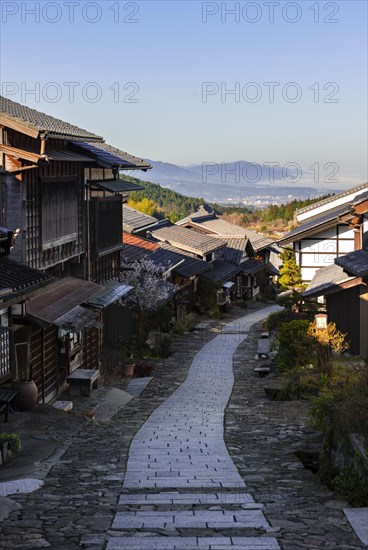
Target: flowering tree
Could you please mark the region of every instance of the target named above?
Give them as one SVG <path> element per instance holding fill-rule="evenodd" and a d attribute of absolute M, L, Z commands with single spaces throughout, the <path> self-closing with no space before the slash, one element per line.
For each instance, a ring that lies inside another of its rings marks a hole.
<path fill-rule="evenodd" d="M 148 321 L 150 315 L 164 305 L 176 289 L 176 285 L 168 282 L 163 279 L 163 275 L 167 269 L 162 265 L 157 265 L 148 257 L 144 257 L 129 264 L 124 259 L 121 264 L 121 273 L 120 278 L 121 282 L 131 285 L 135 288 L 123 298 L 123 301 L 130 304 L 137 312 L 138 316 L 139 338 L 139 344 L 143 345 L 146 340 L 148 333 Z"/>

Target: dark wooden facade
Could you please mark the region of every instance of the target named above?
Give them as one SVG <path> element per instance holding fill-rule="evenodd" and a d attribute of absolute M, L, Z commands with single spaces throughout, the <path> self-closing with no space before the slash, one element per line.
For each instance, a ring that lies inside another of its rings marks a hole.
<path fill-rule="evenodd" d="M 368 286 L 365 284 L 360 284 L 350 288 L 346 288 L 334 293 L 326 295 L 326 304 L 328 317 L 328 321 L 335 323 L 337 328 L 342 332 L 347 334 L 346 339 L 349 343 L 349 353 L 362 356 L 368 358 Z"/>
<path fill-rule="evenodd" d="M 2 177 L 1 194 L 2 212 L 2 222 L 8 226 L 22 228 L 11 257 L 21 263 L 61 278 L 72 276 L 100 283 L 118 276 L 120 264 L 122 200 L 120 195 L 109 198 L 91 198 L 85 180 L 85 171 L 94 161 L 82 162 L 65 160 L 56 161 L 50 160 L 48 164 L 36 166 L 29 161 L 16 159 L 12 156 L 3 155 L 5 172 Z M 102 328 L 84 328 L 78 336 L 81 342 L 79 353 L 70 354 L 61 338 L 58 328 L 52 325 L 44 327 L 19 319 L 18 323 L 25 323 L 12 331 L 15 343 L 29 343 L 29 374 L 39 387 L 39 400 L 45 402 L 56 396 L 66 383 L 67 376 L 77 367 L 99 369 L 102 341 Z M 3 130 L 3 143 L 19 149 L 39 151 L 40 142 L 11 129 Z M 67 151 L 67 140 L 55 139 L 48 142 L 49 147 L 62 153 Z M 13 378 L 23 376 L 13 371 Z M 2 335 L 2 341 L 10 337 Z"/>

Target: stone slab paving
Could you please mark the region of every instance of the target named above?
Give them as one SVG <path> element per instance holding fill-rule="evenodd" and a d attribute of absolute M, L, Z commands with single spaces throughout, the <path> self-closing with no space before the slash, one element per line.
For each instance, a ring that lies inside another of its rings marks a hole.
<path fill-rule="evenodd" d="M 108 392 L 98 405 L 95 410 L 97 418 L 99 422 L 106 422 L 110 421 L 117 412 L 128 404 L 133 398 L 132 394 L 117 388 L 110 389 Z"/>
<path fill-rule="evenodd" d="M 81 397 L 71 413 L 61 414 L 49 407 L 40 407 L 32 414 L 37 430 L 59 442 L 60 450 L 46 452 L 45 440 L 37 439 L 35 444 L 42 447 L 42 461 L 34 463 L 30 472 L 19 471 L 20 456 L 1 471 L 3 481 L 23 477 L 44 479 L 43 487 L 31 493 L 21 492 L 1 499 L 14 510 L 0 525 L 0 550 L 48 548 L 55 550 L 103 550 L 107 548 L 123 550 L 208 549 L 276 550 L 280 547 L 284 550 L 357 550 L 365 547 L 355 535 L 343 511 L 347 504 L 337 500 L 312 473 L 304 469 L 293 452 L 303 446 L 308 449 L 321 445 L 306 425 L 307 402 L 271 402 L 266 398 L 263 387 L 264 383 L 252 370 L 261 363 L 255 360 L 259 327 L 249 329 L 246 341 L 240 334 L 233 362 L 236 381 L 224 416 L 225 438 L 227 449 L 246 485 L 223 489 L 216 481 L 214 486 L 179 488 L 138 488 L 136 484 L 121 490 L 131 441 L 152 413 L 169 398 L 173 390 L 184 383 L 194 355 L 216 336 L 211 330 L 203 330 L 182 336 L 173 335 L 173 355 L 157 364 L 153 379 L 138 399 L 133 399 L 107 422 L 100 422 L 98 413 L 95 422 L 86 421 L 82 411 L 94 409 L 111 387 L 99 387 L 89 398 Z M 117 512 L 138 511 L 238 511 L 246 509 L 263 510 L 272 530 L 267 532 L 251 528 L 229 529 L 223 528 L 156 530 L 111 530 Z M 203 415 L 209 427 L 220 412 L 216 402 L 203 406 Z M 185 458 L 190 468 L 197 463 L 206 463 L 207 455 L 192 448 L 192 453 Z M 154 464 L 170 455 L 160 449 L 160 455 L 150 459 L 150 455 L 137 456 L 136 468 L 149 461 Z M 178 469 L 179 457 L 184 472 L 183 453 L 177 458 L 169 458 L 162 472 Z M 124 503 L 123 498 L 140 497 L 147 502 Z M 262 304 L 250 302 L 247 311 L 263 308 Z M 243 315 L 244 311 L 236 307 L 228 317 Z M 112 384 L 126 391 L 126 379 Z M 199 436 L 202 428 L 199 423 L 190 429 Z M 168 408 L 165 423 L 169 425 L 172 411 Z M 226 347 L 227 334 L 218 333 Z M 28 428 L 30 440 L 34 433 Z"/>
<path fill-rule="evenodd" d="M 308 416 L 310 404 L 305 400 L 283 402 L 268 400 L 264 388 L 267 384 L 267 378 L 259 378 L 253 368 L 263 363 L 255 359 L 255 352 L 259 336 L 259 328 L 255 327 L 250 330 L 247 340 L 241 343 L 234 354 L 233 363 L 235 382 L 233 392 L 225 416 L 225 440 L 232 458 L 242 476 L 246 479 L 248 492 L 254 497 L 255 501 L 263 503 L 265 516 L 277 533 L 277 540 L 283 550 L 312 550 L 316 549 L 343 550 L 356 550 L 364 547 L 362 543 L 355 535 L 342 510 L 348 505 L 339 499 L 322 484 L 317 475 L 305 468 L 295 453 L 319 452 L 322 447 L 322 436 L 309 427 Z"/>
<path fill-rule="evenodd" d="M 155 503 L 162 504 L 210 504 L 214 505 L 219 504 L 226 504 L 249 505 L 250 507 L 257 508 L 262 505 L 255 503 L 253 497 L 247 493 L 243 492 L 236 493 L 226 492 L 221 492 L 209 493 L 205 491 L 198 493 L 193 493 L 187 492 L 183 493 L 168 491 L 169 492 L 161 493 L 132 494 L 130 493 L 122 494 L 119 500 L 119 504 L 125 505 L 134 504 L 140 504 L 142 505 Z"/>
<path fill-rule="evenodd" d="M 181 488 L 200 487 L 204 485 L 224 487 L 246 486 L 229 455 L 224 442 L 223 433 L 224 412 L 233 388 L 234 379 L 232 367 L 233 355 L 241 340 L 246 337 L 246 330 L 255 323 L 262 320 L 270 313 L 277 310 L 279 306 L 272 306 L 226 325 L 226 334 L 221 334 L 203 346 L 193 360 L 185 382 L 161 405 L 152 414 L 136 435 L 130 447 L 128 465 L 123 487 L 156 488 Z M 141 457 L 147 457 L 147 462 L 143 461 Z M 195 460 L 199 455 L 203 460 Z"/>
<path fill-rule="evenodd" d="M 261 536 L 273 530 L 262 512 L 262 505 L 254 502 L 251 496 L 245 492 L 246 484 L 234 464 L 227 450 L 224 440 L 224 415 L 233 387 L 234 379 L 232 367 L 233 355 L 240 342 L 246 338 L 249 328 L 279 308 L 272 306 L 221 327 L 221 333 L 205 345 L 194 357 L 186 379 L 150 416 L 134 438 L 130 447 L 127 468 L 119 504 L 127 508 L 116 514 L 107 548 L 132 548 L 128 531 L 156 532 L 158 538 L 139 537 L 137 548 L 204 548 L 208 549 L 236 547 L 230 536 L 216 540 L 205 535 L 214 529 L 235 534 L 244 533 L 236 545 L 241 548 L 279 548 L 275 537 L 268 537 L 265 547 Z M 201 530 L 201 536 L 195 539 L 190 536 L 193 530 Z M 172 536 L 163 540 L 160 534 L 163 530 Z M 251 530 L 258 531 L 259 539 L 251 535 Z M 239 489 L 245 497 L 240 503 Z M 180 540 L 174 534 L 179 532 L 183 535 Z M 117 536 L 119 531 L 124 532 L 126 536 Z M 179 504 L 189 509 L 178 509 Z M 223 491 L 221 501 L 218 491 Z"/>
<path fill-rule="evenodd" d="M 148 537 L 117 537 L 109 541 L 108 550 L 191 550 L 255 550 L 279 550 L 279 546 L 276 540 L 270 537 L 220 537 L 216 536 L 210 537 L 187 537 L 183 538 L 175 536 L 169 538 L 161 536 L 154 537 L 150 536 Z"/>
<path fill-rule="evenodd" d="M 138 378 L 132 379 L 129 383 L 126 389 L 127 392 L 132 395 L 136 397 L 140 395 L 152 379 L 152 377 L 140 377 Z"/>
<path fill-rule="evenodd" d="M 368 547 L 368 507 L 364 507 L 360 508 L 345 508 L 344 512 L 350 523 L 357 535 L 364 545 Z"/>

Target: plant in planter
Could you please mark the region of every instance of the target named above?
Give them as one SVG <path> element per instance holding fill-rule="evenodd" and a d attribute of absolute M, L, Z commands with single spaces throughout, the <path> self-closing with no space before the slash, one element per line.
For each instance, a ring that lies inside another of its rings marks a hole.
<path fill-rule="evenodd" d="M 128 364 L 128 363 L 122 365 L 122 375 L 125 377 L 130 377 L 134 375 L 135 371 L 135 363 Z"/>
<path fill-rule="evenodd" d="M 0 447 L 1 459 L 2 463 L 12 460 L 16 456 L 17 456 L 20 451 L 22 447 L 20 438 L 15 434 L 4 433 L 0 433 Z"/>
<path fill-rule="evenodd" d="M 152 372 L 154 369 L 154 365 L 148 362 L 143 360 L 140 360 L 136 362 L 134 370 L 134 376 L 137 377 L 144 377 L 151 376 Z"/>

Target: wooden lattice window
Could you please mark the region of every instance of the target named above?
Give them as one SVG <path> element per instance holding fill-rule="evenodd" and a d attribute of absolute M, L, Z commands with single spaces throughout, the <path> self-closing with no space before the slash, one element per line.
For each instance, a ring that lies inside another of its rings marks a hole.
<path fill-rule="evenodd" d="M 97 255 L 112 251 L 122 245 L 122 209 L 121 196 L 116 197 L 94 199 L 95 209 L 93 222 L 95 234 L 95 250 Z"/>
<path fill-rule="evenodd" d="M 11 372 L 10 355 L 10 330 L 5 328 L 0 328 L 0 379 L 10 376 Z"/>
<path fill-rule="evenodd" d="M 77 240 L 78 226 L 78 200 L 77 183 L 74 178 L 60 177 L 54 177 L 50 178 L 43 178 L 42 184 L 41 201 L 42 235 L 42 249 L 44 250 L 58 246 Z"/>

